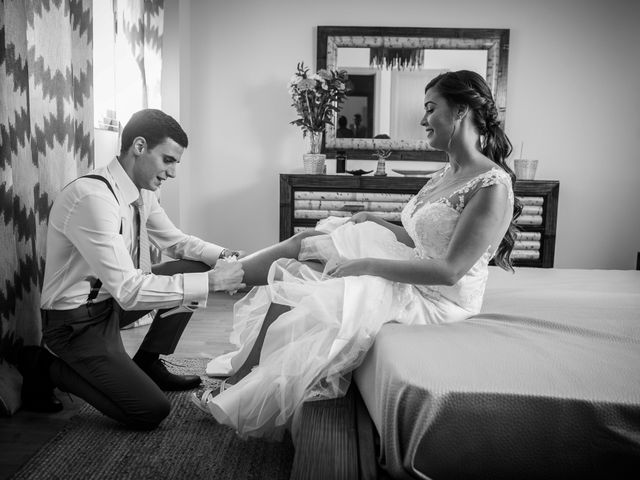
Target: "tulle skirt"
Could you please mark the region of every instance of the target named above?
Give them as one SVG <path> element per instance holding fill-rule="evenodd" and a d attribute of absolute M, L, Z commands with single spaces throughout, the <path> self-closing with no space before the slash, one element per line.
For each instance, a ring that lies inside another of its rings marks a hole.
<path fill-rule="evenodd" d="M 434 299 L 413 285 L 399 283 L 372 276 L 333 278 L 301 261 L 293 259 L 280 259 L 271 266 L 266 286 L 255 288 L 234 306 L 234 323 L 231 340 L 239 350 L 211 360 L 206 373 L 231 373 L 239 368 L 247 357 L 256 340 L 266 313 L 272 302 L 288 306 L 290 310 L 279 316 L 267 330 L 258 366 L 239 382 L 218 395 L 206 405 L 216 420 L 235 429 L 240 436 L 276 436 L 288 427 L 293 416 L 305 400 L 335 398 L 345 394 L 350 382 L 350 372 L 359 366 L 383 324 L 392 321 L 409 324 L 454 321 L 468 317 L 469 313 L 444 298 Z M 317 226 L 331 233 L 304 239 L 299 260 L 321 260 L 326 267 L 341 259 L 371 257 L 409 260 L 416 258 L 413 249 L 397 241 L 393 232 L 372 222 L 357 224 L 332 219 Z"/>

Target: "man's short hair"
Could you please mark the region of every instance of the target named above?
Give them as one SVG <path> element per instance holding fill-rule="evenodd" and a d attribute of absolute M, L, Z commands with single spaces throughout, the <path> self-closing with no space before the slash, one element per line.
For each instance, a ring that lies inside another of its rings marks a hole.
<path fill-rule="evenodd" d="M 136 137 L 142 137 L 146 139 L 148 149 L 152 149 L 167 138 L 170 138 L 184 148 L 188 147 L 188 139 L 187 135 L 175 119 L 169 115 L 157 109 L 144 109 L 133 114 L 125 126 L 122 132 L 120 154 L 124 155 L 131 146 Z"/>

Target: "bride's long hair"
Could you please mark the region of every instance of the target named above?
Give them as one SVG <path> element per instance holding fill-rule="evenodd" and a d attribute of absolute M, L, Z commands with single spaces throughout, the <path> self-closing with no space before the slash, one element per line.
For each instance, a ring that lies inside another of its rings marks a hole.
<path fill-rule="evenodd" d="M 506 163 L 506 159 L 512 153 L 512 145 L 505 133 L 500 123 L 496 106 L 490 89 L 482 76 L 473 71 L 462 70 L 454 72 L 446 72 L 432 79 L 425 88 L 425 93 L 430 89 L 436 87 L 441 96 L 452 105 L 467 105 L 474 113 L 472 119 L 481 136 L 481 152 L 508 173 L 514 186 L 516 179 L 515 174 Z M 498 248 L 494 258 L 495 264 L 508 271 L 513 271 L 511 253 L 515 243 L 517 228 L 515 221 L 522 211 L 522 206 L 518 199 L 514 197 L 514 206 L 512 218 L 509 227 Z"/>

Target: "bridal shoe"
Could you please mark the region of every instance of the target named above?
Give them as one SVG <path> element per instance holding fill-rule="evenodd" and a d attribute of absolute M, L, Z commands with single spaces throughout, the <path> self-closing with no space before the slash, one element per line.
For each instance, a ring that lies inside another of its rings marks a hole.
<path fill-rule="evenodd" d="M 209 414 L 211 413 L 207 406 L 207 405 L 214 397 L 223 392 L 234 385 L 232 384 L 227 384 L 225 379 L 220 383 L 219 388 L 209 388 L 204 390 L 200 398 L 199 399 L 195 392 L 191 394 L 191 401 L 202 411 Z"/>

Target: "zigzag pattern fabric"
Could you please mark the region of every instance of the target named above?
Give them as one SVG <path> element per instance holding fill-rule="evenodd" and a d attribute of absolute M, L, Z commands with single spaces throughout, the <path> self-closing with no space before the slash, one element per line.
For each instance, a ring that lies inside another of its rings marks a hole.
<path fill-rule="evenodd" d="M 117 2 L 117 15 L 118 29 L 116 37 L 116 47 L 118 62 L 116 69 L 116 110 L 118 118 L 125 124 L 133 113 L 143 108 L 161 108 L 161 89 L 162 45 L 164 18 L 164 0 L 129 0 Z"/>
<path fill-rule="evenodd" d="M 0 246 L 0 356 L 17 341 L 36 345 L 41 339 L 40 294 L 44 272 L 44 258 L 48 217 L 55 196 L 69 181 L 93 168 L 94 158 L 92 78 L 92 0 L 0 0 Z"/>

